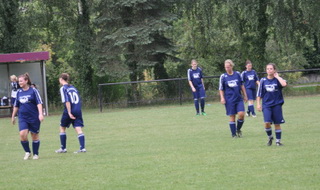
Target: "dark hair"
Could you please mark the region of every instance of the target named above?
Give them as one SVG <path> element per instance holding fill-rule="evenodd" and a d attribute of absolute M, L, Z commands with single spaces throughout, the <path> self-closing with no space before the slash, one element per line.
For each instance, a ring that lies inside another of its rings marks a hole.
<path fill-rule="evenodd" d="M 70 77 L 68 73 L 63 73 L 61 74 L 60 74 L 59 78 L 61 78 L 67 82 L 71 81 L 70 80 Z"/>
<path fill-rule="evenodd" d="M 28 80 L 27 84 L 30 86 L 31 86 L 32 82 L 31 84 L 31 80 L 30 77 L 28 73 L 24 73 L 26 74 L 19 75 L 18 79 L 19 78 L 23 78 L 24 80 Z"/>
<path fill-rule="evenodd" d="M 273 63 L 270 63 L 265 66 L 267 67 L 269 65 L 273 66 L 273 69 L 276 70 L 277 70 L 276 67 L 277 66 Z"/>
<path fill-rule="evenodd" d="M 252 63 L 248 58 L 245 63 L 245 65 L 252 64 Z"/>

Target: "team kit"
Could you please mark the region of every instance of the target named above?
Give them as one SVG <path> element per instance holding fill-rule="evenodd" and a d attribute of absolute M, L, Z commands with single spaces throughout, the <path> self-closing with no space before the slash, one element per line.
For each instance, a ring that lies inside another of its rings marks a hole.
<path fill-rule="evenodd" d="M 287 84 L 285 80 L 279 76 L 276 69 L 276 65 L 272 63 L 266 64 L 266 70 L 267 76 L 259 79 L 256 71 L 252 69 L 252 64 L 250 60 L 245 61 L 246 70 L 241 73 L 233 70 L 234 64 L 232 60 L 228 59 L 224 62 L 225 73 L 221 74 L 219 81 L 219 88 L 220 102 L 225 106 L 226 114 L 229 118 L 229 125 L 232 138 L 241 138 L 245 115 L 248 116 L 256 117 L 256 113 L 254 107 L 254 101 L 257 101 L 257 110 L 262 111 L 263 115 L 265 131 L 268 137 L 267 146 L 271 146 L 274 139 L 271 125 L 274 125 L 275 138 L 277 146 L 283 146 L 281 139 L 282 130 L 280 125 L 285 123 L 282 111 L 282 106 L 284 102 L 282 90 Z M 39 153 L 40 141 L 39 137 L 41 121 L 44 119 L 42 106 L 43 102 L 36 87 L 32 85 L 29 74 L 27 73 L 21 75 L 11 82 L 12 89 L 14 96 L 13 103 L 12 124 L 15 124 L 16 116 L 18 119 L 20 141 L 25 154 L 23 158 L 25 160 L 33 159 L 35 160 L 39 159 Z M 81 100 L 79 92 L 73 85 L 69 84 L 70 78 L 68 73 L 62 73 L 59 77 L 61 101 L 64 105 L 64 109 L 61 117 L 60 126 L 60 148 L 55 151 L 57 153 L 67 153 L 67 136 L 66 129 L 72 125 L 78 135 L 78 139 L 80 147 L 75 153 L 84 153 L 87 151 L 85 145 L 85 136 L 83 130 L 84 124 L 82 115 Z M 191 67 L 187 72 L 188 82 L 193 95 L 194 104 L 196 112 L 196 117 L 201 115 L 206 117 L 205 106 L 205 102 L 206 94 L 202 70 L 194 58 L 191 62 Z M 32 141 L 32 152 L 29 144 L 28 135 L 30 133 Z M 245 111 L 245 102 L 248 102 L 248 106 L 247 111 Z"/>

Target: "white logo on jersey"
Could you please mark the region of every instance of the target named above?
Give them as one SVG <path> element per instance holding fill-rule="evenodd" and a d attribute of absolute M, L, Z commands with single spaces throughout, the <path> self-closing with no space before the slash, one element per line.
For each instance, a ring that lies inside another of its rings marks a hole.
<path fill-rule="evenodd" d="M 248 80 L 254 80 L 254 75 L 248 75 Z"/>
<path fill-rule="evenodd" d="M 29 99 L 27 99 L 31 96 L 29 95 L 25 96 L 23 96 L 19 97 L 20 104 L 21 103 L 23 104 L 29 102 Z"/>
<path fill-rule="evenodd" d="M 272 92 L 276 91 L 275 85 L 276 86 L 278 85 L 276 84 L 272 84 L 268 85 L 265 85 L 266 91 L 268 92 Z"/>
<path fill-rule="evenodd" d="M 229 87 L 237 87 L 238 86 L 237 83 L 238 80 L 232 80 L 227 82 Z"/>
<path fill-rule="evenodd" d="M 200 78 L 200 73 L 193 73 L 193 77 L 196 78 Z"/>

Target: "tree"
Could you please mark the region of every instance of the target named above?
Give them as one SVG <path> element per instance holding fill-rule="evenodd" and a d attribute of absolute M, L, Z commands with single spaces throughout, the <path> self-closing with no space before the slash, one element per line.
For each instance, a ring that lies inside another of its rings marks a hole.
<path fill-rule="evenodd" d="M 24 10 L 20 9 L 19 2 L 19 0 L 12 0 L 8 1 L 4 0 L 0 0 L 0 27 L 1 25 L 0 32 L 0 52 L 5 53 L 10 53 L 21 52 L 26 51 L 27 44 L 26 40 L 27 38 L 23 29 L 25 27 L 26 27 L 25 21 L 22 15 Z"/>
<path fill-rule="evenodd" d="M 165 37 L 165 32 L 170 28 L 175 16 L 169 12 L 170 6 L 175 2 L 172 0 L 123 0 L 117 1 L 113 0 L 101 1 L 99 12 L 100 13 L 96 21 L 99 25 L 101 29 L 98 34 L 99 49 L 101 49 L 99 66 L 102 67 L 102 72 L 109 73 L 114 70 L 118 73 L 116 64 L 120 65 L 120 68 L 127 67 L 129 72 L 129 77 L 130 81 L 144 80 L 143 71 L 148 68 L 154 68 L 154 74 L 155 78 L 167 78 L 168 76 L 164 66 L 165 59 L 169 57 L 174 57 L 174 50 L 170 40 Z M 134 100 L 138 99 L 139 95 L 136 84 L 132 84 L 132 93 L 129 99 Z"/>

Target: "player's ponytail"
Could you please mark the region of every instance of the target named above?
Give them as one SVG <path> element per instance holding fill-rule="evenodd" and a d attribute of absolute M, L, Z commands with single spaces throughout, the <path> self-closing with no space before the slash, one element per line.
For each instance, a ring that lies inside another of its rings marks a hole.
<path fill-rule="evenodd" d="M 30 77 L 28 73 L 26 73 L 21 75 L 17 78 L 24 78 L 22 79 L 29 81 L 27 83 L 30 87 L 32 83 Z"/>
<path fill-rule="evenodd" d="M 68 73 L 63 73 L 61 74 L 60 74 L 59 78 L 63 79 L 64 81 L 69 82 L 70 81 L 70 77 Z"/>

